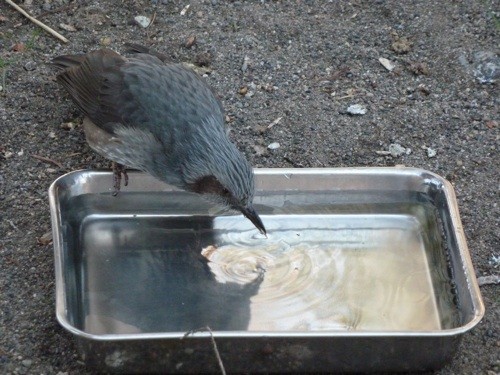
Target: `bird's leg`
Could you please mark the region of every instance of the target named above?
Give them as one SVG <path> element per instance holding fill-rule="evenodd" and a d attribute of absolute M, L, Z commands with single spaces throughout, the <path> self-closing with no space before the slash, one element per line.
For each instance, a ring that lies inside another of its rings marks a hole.
<path fill-rule="evenodd" d="M 121 180 L 123 174 L 124 180 L 124 186 L 128 186 L 128 175 L 124 166 L 118 163 L 114 162 L 112 162 L 113 178 L 113 188 L 114 186 L 113 196 L 115 196 L 119 193 L 121 186 Z"/>

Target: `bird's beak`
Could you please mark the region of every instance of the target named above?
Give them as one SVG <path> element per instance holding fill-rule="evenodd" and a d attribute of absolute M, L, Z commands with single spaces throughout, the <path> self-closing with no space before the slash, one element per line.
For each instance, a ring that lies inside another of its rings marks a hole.
<path fill-rule="evenodd" d="M 241 209 L 241 211 L 245 217 L 249 219 L 262 234 L 266 235 L 266 230 L 262 222 L 262 221 L 252 206 L 248 206 L 250 207 L 245 207 Z"/>

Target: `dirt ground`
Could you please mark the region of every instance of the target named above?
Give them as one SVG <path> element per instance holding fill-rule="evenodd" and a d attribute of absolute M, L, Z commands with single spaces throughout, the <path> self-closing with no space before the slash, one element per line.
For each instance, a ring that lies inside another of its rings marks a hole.
<path fill-rule="evenodd" d="M 79 111 L 54 81 L 54 73 L 46 63 L 59 54 L 86 52 L 105 46 L 123 53 L 125 41 L 149 45 L 178 62 L 187 62 L 203 67 L 206 79 L 222 99 L 234 141 L 256 167 L 336 167 L 405 165 L 429 170 L 448 178 L 455 187 L 463 224 L 478 277 L 500 274 L 499 218 L 498 91 L 498 47 L 500 28 L 499 2 L 494 0 L 470 1 L 381 0 L 369 1 L 301 1 L 145 0 L 113 1 L 25 0 L 21 5 L 34 16 L 66 36 L 70 42 L 62 43 L 17 13 L 3 1 L 0 6 L 0 373 L 66 374 L 88 372 L 78 358 L 70 335 L 59 326 L 54 314 L 55 290 L 47 190 L 52 180 L 69 171 L 85 168 L 109 168 L 109 163 L 93 153 L 85 143 Z M 500 374 L 499 284 L 481 286 L 487 313 L 481 323 L 465 336 L 455 358 L 436 374 Z M 147 16 L 154 21 L 145 29 L 133 19 L 137 16 Z M 350 116 L 348 106 L 360 104 L 367 113 Z M 382 65 L 378 58 L 389 59 L 391 71 Z M 277 149 L 266 147 L 279 142 Z"/>

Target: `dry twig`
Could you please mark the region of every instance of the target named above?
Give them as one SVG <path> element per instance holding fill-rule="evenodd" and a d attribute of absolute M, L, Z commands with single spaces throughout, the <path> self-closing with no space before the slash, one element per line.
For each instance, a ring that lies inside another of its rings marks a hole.
<path fill-rule="evenodd" d="M 10 0 L 6 0 L 6 2 L 14 8 L 20 13 L 31 21 L 45 30 L 60 40 L 65 43 L 69 42 L 66 38 L 51 28 L 30 15 L 20 7 L 12 1 Z"/>
<path fill-rule="evenodd" d="M 279 117 L 276 119 L 267 126 L 267 129 L 269 129 L 273 127 L 273 126 L 277 124 L 281 121 L 283 117 Z"/>
<path fill-rule="evenodd" d="M 30 155 L 34 158 L 44 162 L 51 163 L 59 167 L 60 168 L 64 168 L 64 166 L 59 162 L 49 158 L 43 156 L 35 155 Z"/>
<path fill-rule="evenodd" d="M 156 18 L 156 10 L 153 14 L 153 15 L 150 22 L 146 28 L 146 31 L 147 39 L 150 39 L 151 37 L 150 32 L 150 28 L 154 22 Z"/>
<path fill-rule="evenodd" d="M 190 335 L 197 332 L 201 332 L 205 331 L 209 332 L 212 343 L 212 346 L 218 362 L 221 372 L 222 375 L 226 375 L 226 372 L 219 352 L 211 329 L 209 326 L 205 326 L 197 329 L 191 330 L 187 332 L 183 335 L 183 339 Z"/>

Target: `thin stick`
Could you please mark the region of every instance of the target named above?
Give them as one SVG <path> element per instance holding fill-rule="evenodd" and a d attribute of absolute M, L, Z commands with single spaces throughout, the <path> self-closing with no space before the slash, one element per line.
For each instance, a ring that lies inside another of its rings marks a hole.
<path fill-rule="evenodd" d="M 156 10 L 153 14 L 153 15 L 150 22 L 147 26 L 146 29 L 147 29 L 146 33 L 147 35 L 147 39 L 150 39 L 151 36 L 149 30 L 150 32 L 150 25 L 151 27 L 154 22 L 156 17 Z"/>
<path fill-rule="evenodd" d="M 267 126 L 267 129 L 269 129 L 273 127 L 273 126 L 277 124 L 281 121 L 283 117 L 279 117 L 276 119 Z"/>
<path fill-rule="evenodd" d="M 212 343 L 213 349 L 217 359 L 221 372 L 222 375 L 226 375 L 226 372 L 219 352 L 214 338 L 213 333 L 209 326 L 205 326 L 197 329 L 191 330 L 185 333 L 183 337 L 184 338 L 194 333 L 198 332 L 207 331 L 209 332 Z"/>
<path fill-rule="evenodd" d="M 43 156 L 35 155 L 30 155 L 34 158 L 44 162 L 51 163 L 59 167 L 60 168 L 64 168 L 64 166 L 59 162 L 49 158 Z"/>
<path fill-rule="evenodd" d="M 30 15 L 20 7 L 12 1 L 10 0 L 6 0 L 7 3 L 13 7 L 24 16 L 29 19 L 29 20 L 42 28 L 63 42 L 67 44 L 68 40 L 63 36 L 54 30 Z"/>

